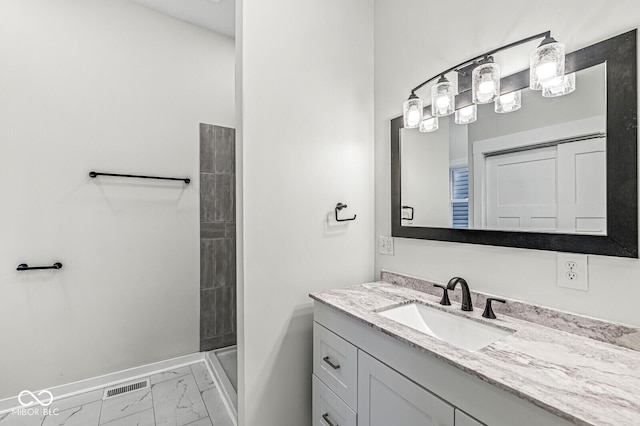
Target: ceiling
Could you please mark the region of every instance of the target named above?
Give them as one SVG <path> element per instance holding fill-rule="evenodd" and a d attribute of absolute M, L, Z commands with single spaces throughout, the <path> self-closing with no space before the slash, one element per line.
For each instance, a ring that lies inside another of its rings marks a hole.
<path fill-rule="evenodd" d="M 180 20 L 185 21 L 224 35 L 234 38 L 235 34 L 235 0 L 131 0 L 136 3 Z"/>

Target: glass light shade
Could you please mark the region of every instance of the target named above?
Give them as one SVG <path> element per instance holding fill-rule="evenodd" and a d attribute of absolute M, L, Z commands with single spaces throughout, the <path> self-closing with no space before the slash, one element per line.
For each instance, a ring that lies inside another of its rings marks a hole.
<path fill-rule="evenodd" d="M 483 104 L 495 101 L 500 92 L 500 68 L 499 64 L 493 63 L 485 63 L 475 68 L 472 73 L 472 99 L 475 104 Z"/>
<path fill-rule="evenodd" d="M 435 117 L 451 115 L 455 110 L 455 91 L 452 83 L 445 79 L 442 79 L 431 88 L 431 101 L 432 115 Z"/>
<path fill-rule="evenodd" d="M 545 39 L 542 44 L 530 55 L 530 89 L 535 90 L 541 90 L 547 83 L 552 83 L 554 79 L 560 78 L 564 76 L 565 68 L 565 46 L 552 39 Z M 548 40 L 553 41 L 545 43 Z"/>
<path fill-rule="evenodd" d="M 455 111 L 455 124 L 469 124 L 475 122 L 477 119 L 477 105 L 473 104 L 468 106 L 467 106 Z"/>
<path fill-rule="evenodd" d="M 495 104 L 495 113 L 506 113 L 515 111 L 521 108 L 521 91 L 515 91 L 502 95 L 496 99 Z"/>
<path fill-rule="evenodd" d="M 438 130 L 439 126 L 438 119 L 437 117 L 430 117 L 423 120 L 422 120 L 419 127 L 419 131 L 424 133 L 431 132 Z"/>
<path fill-rule="evenodd" d="M 403 104 L 404 127 L 410 129 L 418 127 L 422 121 L 423 115 L 423 105 L 421 99 L 412 93 L 412 94 Z"/>
<path fill-rule="evenodd" d="M 576 84 L 575 73 L 571 73 L 561 78 L 558 78 L 555 82 L 555 84 L 548 84 L 542 88 L 542 97 L 556 97 L 566 95 L 576 90 Z"/>

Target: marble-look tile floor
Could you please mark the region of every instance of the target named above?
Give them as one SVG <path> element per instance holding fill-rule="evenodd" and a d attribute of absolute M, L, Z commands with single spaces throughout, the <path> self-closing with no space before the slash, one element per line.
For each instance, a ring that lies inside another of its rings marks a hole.
<path fill-rule="evenodd" d="M 103 388 L 67 398 L 54 401 L 48 409 L 56 410 L 58 415 L 38 416 L 21 416 L 9 413 L 0 415 L 0 426 L 188 426 L 234 426 L 232 421 L 204 362 L 200 362 L 172 370 L 166 371 L 150 376 L 150 387 L 110 398 L 103 401 Z M 130 383 L 143 380 L 138 379 Z"/>

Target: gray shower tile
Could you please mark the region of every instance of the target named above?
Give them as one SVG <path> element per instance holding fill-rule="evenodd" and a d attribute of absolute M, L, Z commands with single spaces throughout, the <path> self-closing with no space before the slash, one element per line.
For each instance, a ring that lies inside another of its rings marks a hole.
<path fill-rule="evenodd" d="M 217 240 L 201 239 L 200 244 L 200 289 L 210 289 L 222 285 L 217 282 L 216 273 L 216 254 L 220 249 L 217 247 L 224 243 L 216 242 L 221 240 Z"/>
<path fill-rule="evenodd" d="M 215 172 L 215 143 L 214 145 L 215 126 L 201 123 L 200 126 L 200 171 L 207 172 Z"/>
<path fill-rule="evenodd" d="M 214 280 L 213 288 L 221 287 L 229 284 L 231 279 L 230 272 L 231 268 L 229 256 L 231 250 L 230 239 L 218 239 L 213 242 L 214 250 L 214 275 L 213 282 Z"/>
<path fill-rule="evenodd" d="M 200 222 L 216 222 L 216 201 L 217 197 L 216 193 L 216 181 L 217 183 L 216 175 L 209 173 L 200 173 Z"/>
<path fill-rule="evenodd" d="M 200 337 L 204 339 L 205 338 L 214 337 L 220 333 L 216 333 L 216 315 L 215 311 L 216 295 L 216 290 L 211 289 L 200 290 L 200 310 L 201 314 L 200 323 Z"/>
<path fill-rule="evenodd" d="M 236 237 L 236 223 L 234 222 L 227 222 L 224 224 L 225 228 L 225 237 L 228 238 L 235 239 Z"/>
<path fill-rule="evenodd" d="M 215 133 L 214 141 L 215 151 L 215 169 L 216 173 L 233 173 L 235 170 L 235 131 L 234 129 L 215 126 Z"/>
<path fill-rule="evenodd" d="M 183 426 L 198 420 L 208 417 L 208 414 L 193 375 L 190 374 L 179 378 L 152 385 L 153 402 L 156 421 L 156 426 Z"/>
<path fill-rule="evenodd" d="M 130 416 L 119 419 L 108 423 L 102 425 L 104 426 L 155 426 L 155 422 L 154 413 L 152 409 L 146 411 L 134 414 Z"/>
<path fill-rule="evenodd" d="M 228 287 L 223 287 L 212 290 L 216 292 L 215 301 L 215 334 L 218 335 L 227 333 L 231 331 L 232 299 L 232 288 Z"/>
<path fill-rule="evenodd" d="M 176 369 L 164 371 L 151 376 L 150 381 L 151 385 L 164 381 L 174 379 L 191 373 L 190 366 L 185 366 Z"/>
<path fill-rule="evenodd" d="M 48 415 L 42 424 L 42 426 L 98 426 L 99 422 L 102 403 L 102 400 L 100 400 L 63 411 L 59 411 L 57 415 Z"/>
<path fill-rule="evenodd" d="M 227 333 L 223 335 L 223 345 L 222 347 L 232 346 L 237 344 L 237 335 L 235 331 L 233 332 Z"/>
<path fill-rule="evenodd" d="M 200 351 L 204 352 L 209 351 L 220 348 L 225 346 L 223 342 L 223 336 L 215 336 L 213 337 L 205 338 L 201 338 L 200 343 Z"/>
<path fill-rule="evenodd" d="M 147 388 L 146 389 L 140 390 L 110 398 L 103 401 L 102 410 L 100 417 L 100 424 L 106 423 L 144 411 L 148 410 L 152 408 L 152 404 L 151 389 Z"/>
<path fill-rule="evenodd" d="M 227 272 L 226 276 L 225 285 L 235 287 L 236 285 L 236 242 L 235 238 L 229 238 L 226 242 L 226 250 Z"/>
<path fill-rule="evenodd" d="M 217 221 L 233 221 L 235 216 L 234 214 L 233 189 L 232 183 L 234 175 L 218 174 L 213 181 L 214 187 L 214 192 L 213 196 L 214 204 L 214 212 L 212 221 L 209 216 L 205 216 L 206 222 Z"/>
<path fill-rule="evenodd" d="M 217 222 L 219 223 L 200 223 L 200 239 L 211 239 L 228 237 L 228 232 L 225 223 Z"/>
<path fill-rule="evenodd" d="M 203 399 L 213 425 L 218 426 L 233 426 L 230 416 L 219 393 L 218 389 L 215 387 L 202 392 L 202 399 Z"/>
<path fill-rule="evenodd" d="M 215 386 L 214 382 L 210 375 L 209 370 L 204 362 L 199 362 L 191 365 L 191 369 L 195 379 L 198 387 L 201 392 Z"/>

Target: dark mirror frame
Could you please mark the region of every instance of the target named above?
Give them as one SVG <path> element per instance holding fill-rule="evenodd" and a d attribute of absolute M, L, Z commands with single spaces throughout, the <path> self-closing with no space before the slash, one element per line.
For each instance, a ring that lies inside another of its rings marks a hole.
<path fill-rule="evenodd" d="M 566 72 L 570 73 L 604 63 L 606 67 L 607 104 L 606 108 L 607 126 L 606 158 L 607 166 L 607 236 L 571 234 L 421 227 L 407 227 L 401 225 L 401 179 L 400 132 L 403 127 L 403 116 L 391 120 L 391 181 L 392 237 L 398 237 L 522 248 L 638 258 L 637 114 L 637 30 L 633 30 L 566 55 Z M 529 69 L 501 79 L 502 93 L 529 87 Z M 467 91 L 456 96 L 457 108 L 471 104 L 471 92 Z"/>

